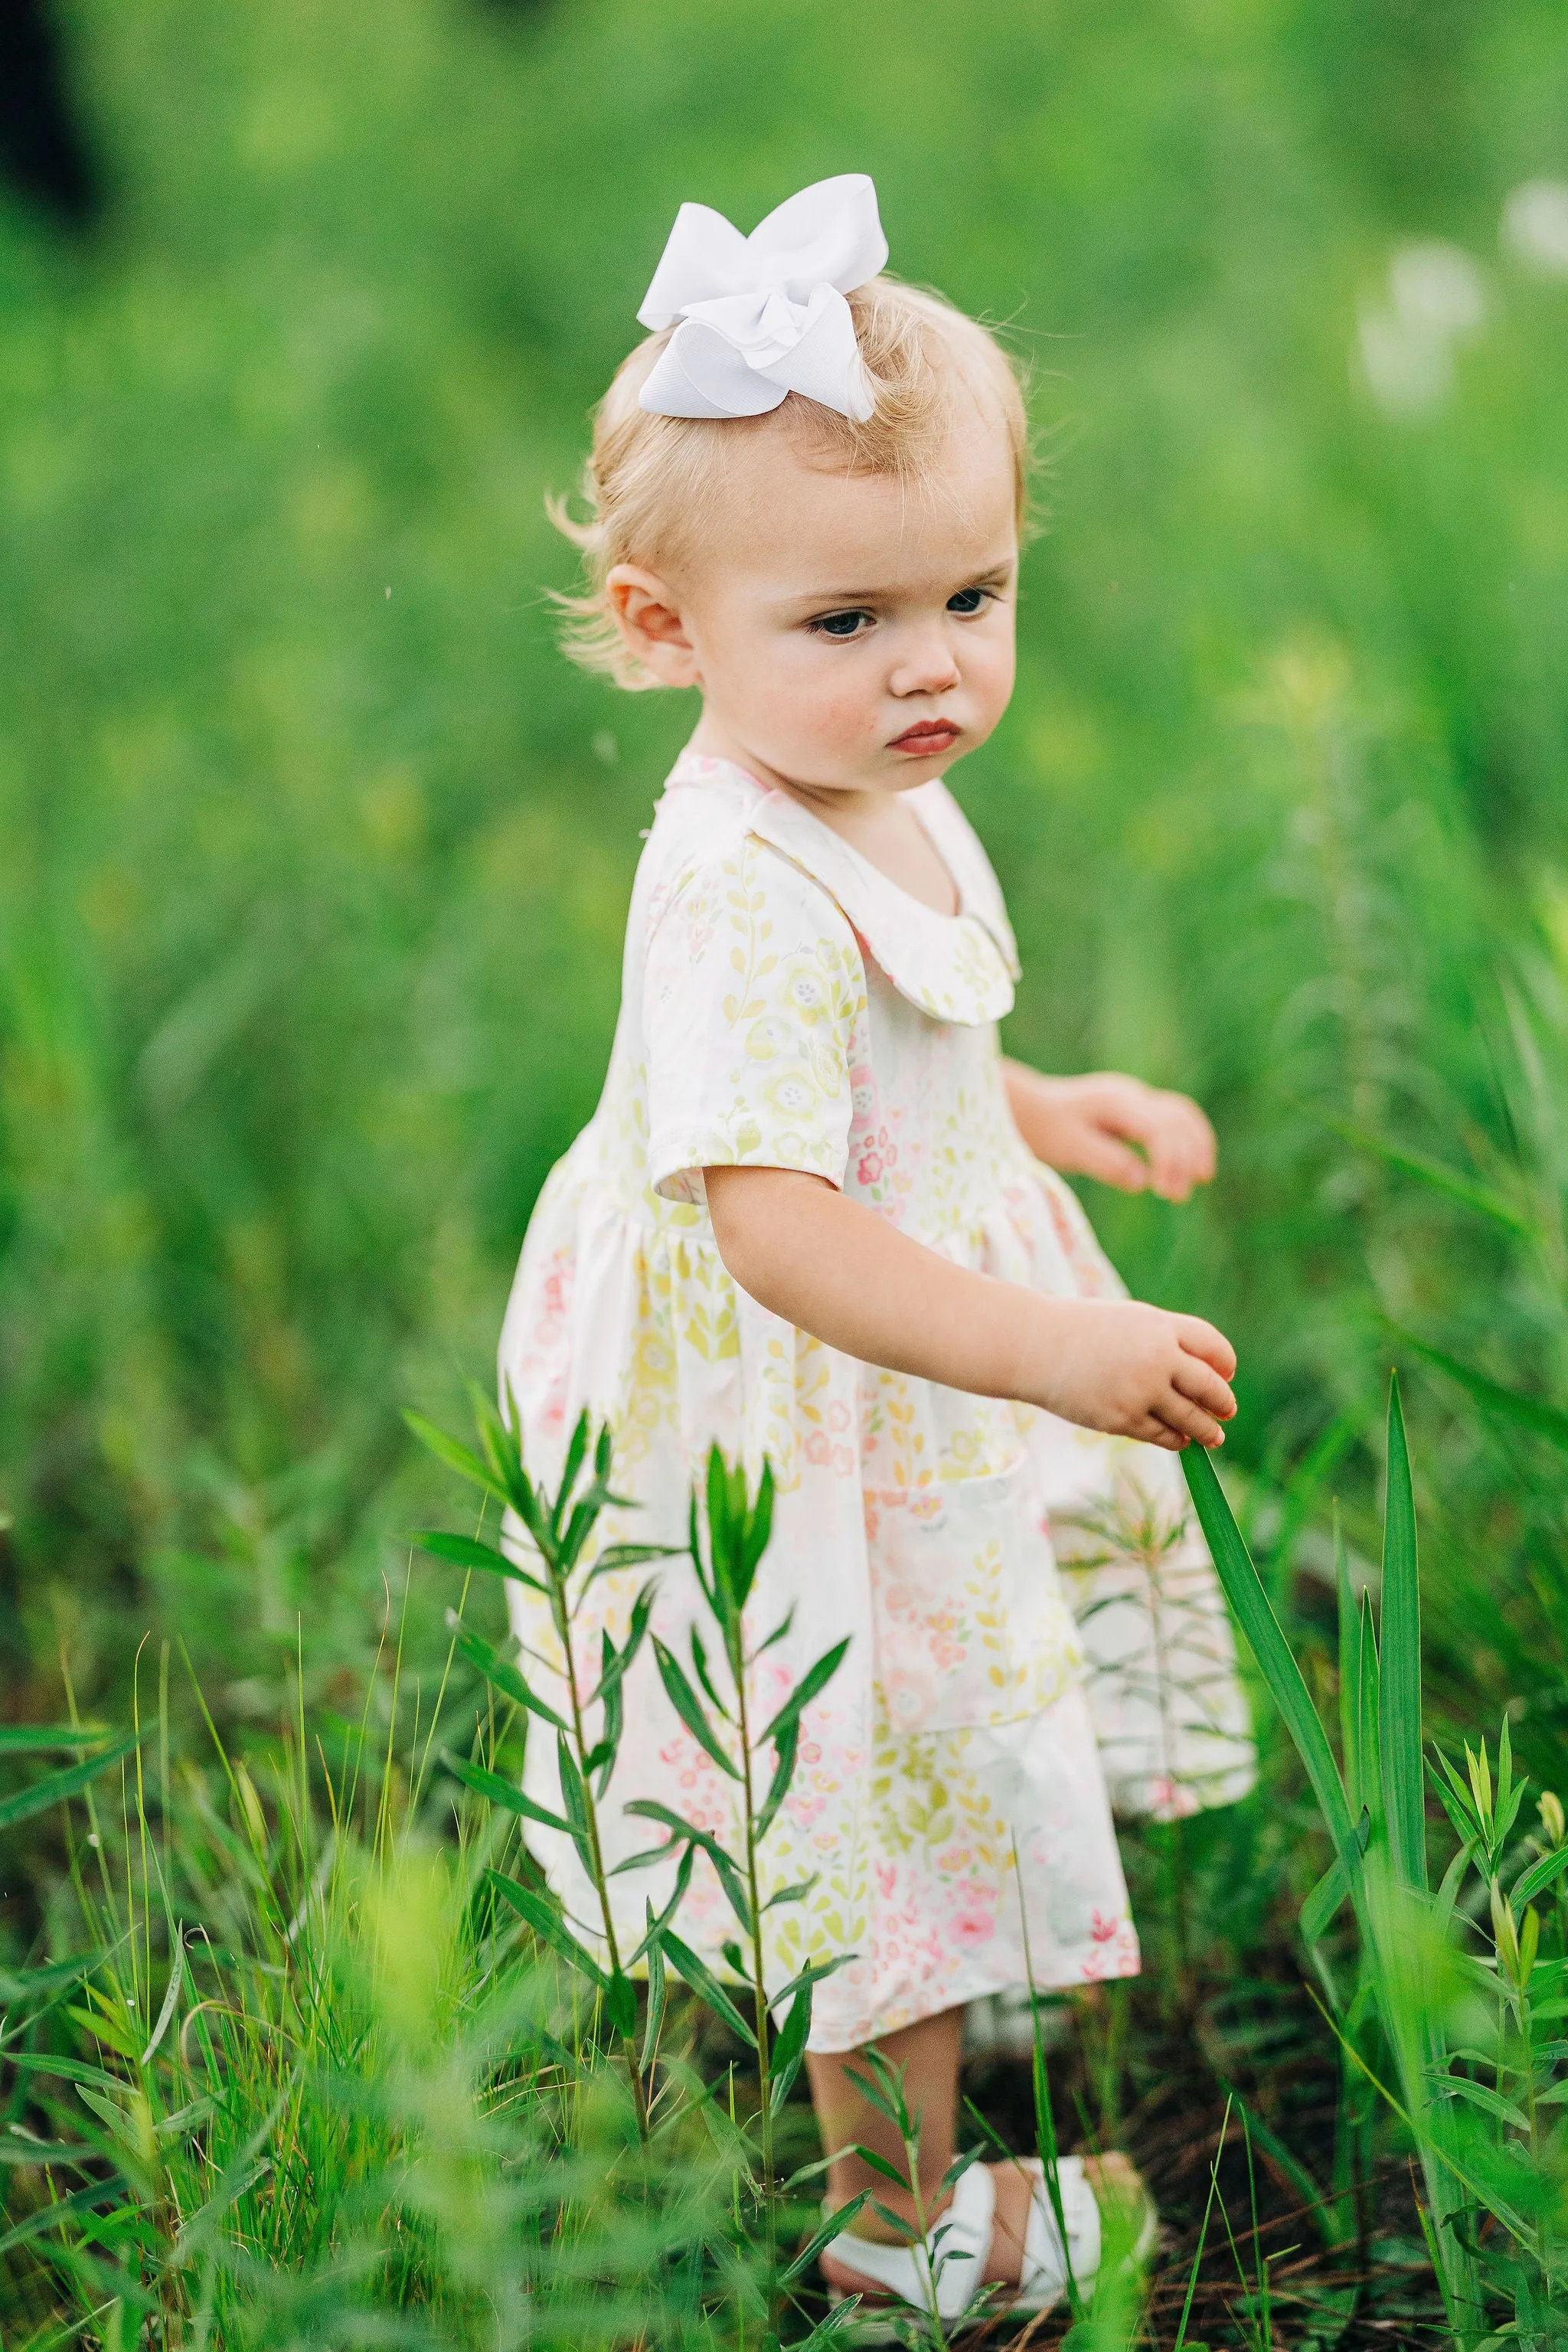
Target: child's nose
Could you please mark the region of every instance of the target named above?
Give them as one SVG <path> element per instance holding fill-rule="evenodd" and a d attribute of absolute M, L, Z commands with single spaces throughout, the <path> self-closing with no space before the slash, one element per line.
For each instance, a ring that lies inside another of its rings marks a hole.
<path fill-rule="evenodd" d="M 947 631 L 938 625 L 921 633 L 918 640 L 902 647 L 889 684 L 893 694 L 900 697 L 948 690 L 959 682 L 960 670 Z"/>

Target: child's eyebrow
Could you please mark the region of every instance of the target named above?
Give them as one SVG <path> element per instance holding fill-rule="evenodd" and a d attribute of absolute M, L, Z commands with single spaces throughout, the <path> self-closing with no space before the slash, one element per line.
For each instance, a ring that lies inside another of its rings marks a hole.
<path fill-rule="evenodd" d="M 797 594 L 785 600 L 790 608 L 809 612 L 847 608 L 884 603 L 900 592 L 885 586 Z M 1012 580 L 1016 567 L 1012 559 L 1005 559 L 984 572 L 964 574 L 952 593 L 961 593 L 963 588 L 1004 585 Z"/>

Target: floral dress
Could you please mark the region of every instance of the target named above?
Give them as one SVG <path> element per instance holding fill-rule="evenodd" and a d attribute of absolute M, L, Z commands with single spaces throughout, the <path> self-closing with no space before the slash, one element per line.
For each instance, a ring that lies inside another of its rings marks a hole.
<path fill-rule="evenodd" d="M 763 1846 L 769 1891 L 810 1882 L 807 1895 L 768 1913 L 770 1979 L 780 1984 L 806 1960 L 855 1955 L 817 1987 L 811 2047 L 835 2052 L 1026 1980 L 1050 1988 L 1137 1972 L 1138 1952 L 1112 1827 L 1111 1802 L 1168 1817 L 1242 1793 L 1252 1759 L 1228 1623 L 1173 1455 L 1073 1427 L 1040 1412 L 861 1363 L 785 1323 L 735 1286 L 721 1260 L 705 1205 L 704 1168 L 748 1164 L 812 1172 L 952 1262 L 1058 1297 L 1121 1295 L 1072 1192 L 1027 1151 L 1008 1112 L 995 1024 L 1013 1005 L 1016 954 L 996 878 L 954 799 L 935 781 L 907 795 L 955 884 L 960 911 L 944 918 L 903 891 L 800 804 L 726 763 L 687 753 L 667 783 L 630 904 L 620 1020 L 599 1109 L 542 1188 L 524 1244 L 500 1347 L 500 1380 L 531 1470 L 550 1482 L 584 1406 L 616 1433 L 616 1538 L 684 1544 L 690 1482 L 715 1440 L 756 1479 L 766 1458 L 778 1486 L 773 1535 L 751 1603 L 754 1640 L 788 1617 L 788 1633 L 758 1660 L 752 1721 L 764 1722 L 815 1659 L 847 1637 L 845 1663 L 806 1713 L 793 1789 Z M 621 1755 L 602 1818 L 613 1863 L 656 1842 L 620 1806 L 647 1798 L 734 1842 L 734 1790 L 673 1711 L 647 1644 L 626 1681 Z M 709 1863 L 700 1859 L 679 1928 L 720 1971 L 735 1925 Z M 677 1558 L 659 1574 L 653 1628 L 684 1660 L 700 1606 L 690 1565 Z M 605 1627 L 620 1639 L 647 1570 L 622 1570 L 591 1584 L 582 1627 L 586 1671 Z M 548 1829 L 530 1835 L 578 1924 L 595 1916 L 571 1846 Z M 510 1586 L 514 1627 L 537 1672 L 564 1664 L 537 1596 Z M 616 1878 L 629 1947 L 671 1883 L 667 1864 Z M 534 1739 L 526 1769 L 531 1794 L 560 1811 L 553 1750 Z"/>

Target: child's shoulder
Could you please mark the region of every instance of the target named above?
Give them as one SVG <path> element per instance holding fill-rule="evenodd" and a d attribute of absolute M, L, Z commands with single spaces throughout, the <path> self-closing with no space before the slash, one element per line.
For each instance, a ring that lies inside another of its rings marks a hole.
<path fill-rule="evenodd" d="M 642 866 L 645 919 L 650 930 L 678 902 L 689 911 L 699 900 L 744 898 L 749 910 L 763 919 L 834 932 L 849 928 L 831 889 L 807 859 L 790 855 L 790 846 L 777 839 L 768 814 L 779 796 L 728 763 L 687 753 L 666 783 L 648 835 Z"/>

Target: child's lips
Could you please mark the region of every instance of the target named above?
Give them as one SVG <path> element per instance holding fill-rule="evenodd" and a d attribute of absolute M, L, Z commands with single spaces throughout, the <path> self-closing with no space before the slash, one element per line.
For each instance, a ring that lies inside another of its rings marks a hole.
<path fill-rule="evenodd" d="M 927 755 L 950 750 L 962 730 L 954 722 L 919 722 L 892 741 L 890 748 L 910 753 Z"/>

